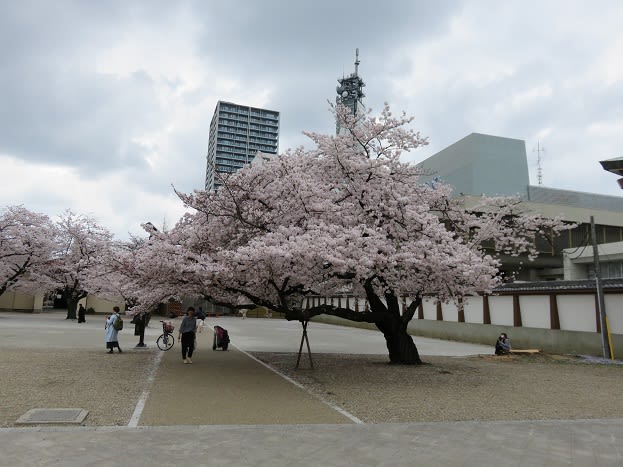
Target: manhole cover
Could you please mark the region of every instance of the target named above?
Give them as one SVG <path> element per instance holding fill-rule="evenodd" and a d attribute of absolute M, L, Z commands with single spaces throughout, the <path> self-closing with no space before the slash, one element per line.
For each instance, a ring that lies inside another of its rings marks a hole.
<path fill-rule="evenodd" d="M 43 424 L 48 423 L 52 424 L 71 423 L 79 424 L 85 419 L 88 414 L 88 411 L 78 408 L 58 408 L 54 409 L 48 408 L 36 408 L 28 411 L 17 420 L 16 423 L 21 424 Z"/>

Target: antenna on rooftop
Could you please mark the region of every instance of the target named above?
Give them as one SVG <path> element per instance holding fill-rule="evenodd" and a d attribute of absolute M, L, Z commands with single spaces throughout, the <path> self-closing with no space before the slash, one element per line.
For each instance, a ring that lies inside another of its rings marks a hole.
<path fill-rule="evenodd" d="M 537 146 L 532 151 L 537 153 L 537 175 L 538 185 L 542 185 L 542 157 L 541 153 L 545 153 L 545 148 L 541 147 L 540 145 L 540 141 L 537 141 Z"/>
<path fill-rule="evenodd" d="M 355 76 L 358 76 L 358 67 L 360 63 L 359 58 L 359 50 L 360 49 L 356 48 L 356 52 L 355 69 Z"/>

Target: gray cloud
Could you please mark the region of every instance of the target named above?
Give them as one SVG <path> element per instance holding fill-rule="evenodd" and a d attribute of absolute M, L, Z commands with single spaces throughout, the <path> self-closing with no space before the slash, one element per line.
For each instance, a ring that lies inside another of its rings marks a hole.
<path fill-rule="evenodd" d="M 104 8 L 97 2 L 16 2 L 2 4 L 2 19 L 0 23 L 0 51 L 5 65 L 0 78 L 2 101 L 0 108 L 0 151 L 30 161 L 74 166 L 92 173 L 101 173 L 129 166 L 144 169 L 144 148 L 131 140 L 137 130 L 154 129 L 161 125 L 159 107 L 151 79 L 142 72 L 121 78 L 96 72 L 94 64 L 98 54 L 112 35 L 111 27 L 121 18 L 121 10 L 114 11 Z"/>
<path fill-rule="evenodd" d="M 391 2 L 383 6 L 375 1 L 367 0 L 354 3 L 350 1 L 338 2 L 324 0 L 312 2 L 288 2 L 280 0 L 257 2 L 238 0 L 228 2 L 212 3 L 198 2 L 200 13 L 205 23 L 200 43 L 203 51 L 217 60 L 216 65 L 238 70 L 253 76 L 257 74 L 287 74 L 301 70 L 311 70 L 333 66 L 335 71 L 340 72 L 339 65 L 348 65 L 346 72 L 350 72 L 350 55 L 356 46 L 365 47 L 365 55 L 369 63 L 381 63 L 389 50 L 403 43 L 437 32 L 445 26 L 450 13 L 456 12 L 461 2 L 451 1 L 436 5 L 426 1 L 405 1 Z"/>
<path fill-rule="evenodd" d="M 197 1 L 25 1 L 0 3 L 0 156 L 39 167 L 64 167 L 90 187 L 116 186 L 95 195 L 91 212 L 114 224 L 120 236 L 147 216 L 156 220 L 166 217 L 159 205 L 171 205 L 172 184 L 184 192 L 203 186 L 209 125 L 217 99 L 253 105 L 255 101 L 281 112 L 280 150 L 308 143 L 301 131 L 334 132 L 334 125 L 326 100 L 334 101 L 337 78 L 353 72 L 354 48 L 360 48 L 360 73 L 366 83 L 366 105 L 378 111 L 387 100 L 395 111 L 404 110 L 415 117 L 414 127 L 429 137 L 431 144 L 406 157 L 417 162 L 474 131 L 525 139 L 532 175 L 536 169 L 532 148 L 540 137 L 547 150 L 543 163 L 545 182 L 552 187 L 619 194 L 615 180 L 597 166 L 598 160 L 623 154 L 623 70 L 616 59 L 623 51 L 623 8 L 606 0 L 586 5 L 579 1 L 566 2 L 564 10 L 556 1 L 465 2 L 395 1 L 291 2 L 283 0 L 211 2 Z M 23 202 L 57 213 L 67 195 L 49 193 L 44 200 L 34 192 L 13 196 L 7 187 L 0 205 Z M 111 212 L 119 213 L 114 220 L 108 220 Z"/>
<path fill-rule="evenodd" d="M 59 73 L 54 70 L 40 70 L 32 67 L 28 70 L 18 70 L 0 75 L 0 88 L 9 90 L 0 111 L 0 125 L 3 129 L 0 150 L 36 162 L 53 162 L 72 165 L 91 170 L 96 167 L 104 171 L 130 166 L 139 168 L 144 167 L 143 150 L 129 139 L 135 129 L 153 127 L 158 123 L 156 118 L 158 106 L 146 76 L 137 75 L 121 80 L 93 73 L 83 74 L 75 72 Z"/>

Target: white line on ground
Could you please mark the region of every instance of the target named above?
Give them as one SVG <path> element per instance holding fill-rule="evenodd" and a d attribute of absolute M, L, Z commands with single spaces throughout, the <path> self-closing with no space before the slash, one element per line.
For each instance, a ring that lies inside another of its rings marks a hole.
<path fill-rule="evenodd" d="M 291 378 L 275 369 L 275 368 L 258 359 L 249 353 L 243 350 L 234 344 L 230 343 L 229 345 L 234 347 L 241 352 L 250 358 L 272 371 L 292 384 L 301 389 L 313 397 L 319 400 L 326 405 L 340 413 L 352 421 L 357 424 L 365 424 L 364 422 L 345 410 L 327 401 L 318 395 L 313 393 L 303 386 Z M 208 325 L 213 331 L 214 331 L 213 326 Z"/>
<path fill-rule="evenodd" d="M 144 409 L 147 400 L 150 394 L 151 388 L 155 379 L 155 376 L 164 353 L 163 351 L 159 351 L 156 355 L 152 362 L 147 379 L 145 388 L 136 404 L 134 411 L 127 426 L 134 428 L 138 426 L 138 423 Z"/>

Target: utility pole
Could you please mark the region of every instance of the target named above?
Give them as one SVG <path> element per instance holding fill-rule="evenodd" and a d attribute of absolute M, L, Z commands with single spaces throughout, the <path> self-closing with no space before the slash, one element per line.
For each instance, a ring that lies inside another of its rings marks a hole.
<path fill-rule="evenodd" d="M 593 248 L 594 264 L 596 287 L 600 317 L 603 355 L 604 358 L 613 359 L 613 354 L 610 342 L 609 331 L 602 286 L 601 279 L 599 256 L 596 235 L 596 229 L 593 216 L 590 216 L 592 244 Z"/>

